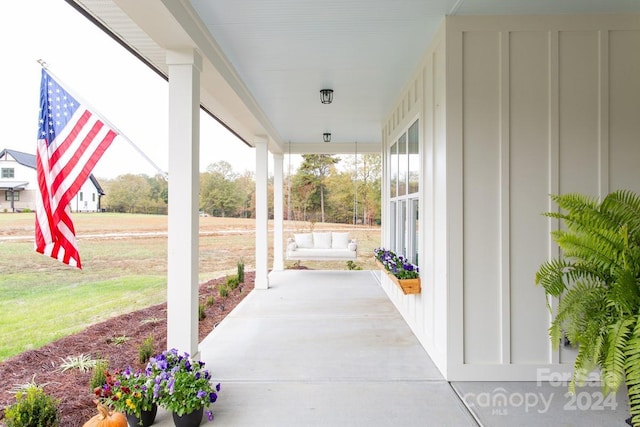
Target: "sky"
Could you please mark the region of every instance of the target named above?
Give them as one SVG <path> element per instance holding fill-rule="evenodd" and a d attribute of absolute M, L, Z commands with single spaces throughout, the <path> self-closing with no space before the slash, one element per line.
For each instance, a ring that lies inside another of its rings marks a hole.
<path fill-rule="evenodd" d="M 23 0 L 10 3 L 0 17 L 0 38 L 2 46 L 3 65 L 0 69 L 0 113 L 3 142 L 0 147 L 35 154 L 36 147 L 41 67 L 37 60 L 44 60 L 53 76 L 74 95 L 109 122 L 131 141 L 162 171 L 168 171 L 168 83 L 65 2 L 61 0 Z M 235 172 L 255 171 L 255 150 L 245 144 L 205 113 L 201 113 L 200 152 L 200 171 L 205 171 L 207 166 L 222 160 L 229 162 Z M 107 151 L 93 170 L 94 177 L 110 179 L 126 173 L 154 175 L 159 171 L 123 138 L 118 138 Z M 289 167 L 287 158 L 284 167 Z"/>

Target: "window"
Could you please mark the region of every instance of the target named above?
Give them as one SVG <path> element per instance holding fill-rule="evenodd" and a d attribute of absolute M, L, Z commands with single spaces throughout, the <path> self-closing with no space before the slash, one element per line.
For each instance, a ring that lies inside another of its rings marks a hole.
<path fill-rule="evenodd" d="M 419 123 L 417 119 L 394 141 L 390 148 L 389 157 L 390 203 L 389 227 L 390 249 L 408 259 L 414 264 L 418 265 L 419 233 L 419 199 L 420 177 L 419 128 Z"/>
<path fill-rule="evenodd" d="M 11 191 L 7 190 L 6 192 L 5 190 L 5 201 L 19 201 L 20 199 L 20 192 L 18 191 Z"/>
<path fill-rule="evenodd" d="M 408 194 L 417 193 L 419 190 L 419 166 L 420 162 L 418 128 L 418 122 L 416 121 L 411 126 L 408 131 Z"/>
<path fill-rule="evenodd" d="M 83 192 L 79 192 L 79 201 L 83 201 Z"/>
<path fill-rule="evenodd" d="M 391 147 L 390 156 L 390 197 L 393 198 L 397 197 L 398 189 L 397 190 L 398 182 L 398 144 L 394 143 Z"/>
<path fill-rule="evenodd" d="M 391 201 L 390 206 L 390 214 L 389 218 L 390 218 L 389 224 L 390 236 L 390 243 L 391 241 L 390 250 L 391 250 L 397 253 L 397 243 L 396 245 L 397 237 L 397 204 L 395 201 Z"/>
<path fill-rule="evenodd" d="M 399 202 L 398 216 L 399 220 L 398 227 L 399 234 L 398 236 L 399 240 L 397 248 L 397 252 L 401 253 L 403 256 L 407 257 L 408 252 L 407 243 L 408 242 L 407 235 L 408 231 L 407 210 L 407 201 L 406 199 Z"/>
<path fill-rule="evenodd" d="M 411 262 L 416 265 L 419 265 L 418 254 L 419 256 L 419 249 L 418 245 L 419 239 L 419 202 L 418 198 L 412 198 L 411 201 L 411 209 L 412 221 L 410 224 L 411 229 L 410 232 L 411 239 L 410 242 L 410 251 L 413 255 Z"/>
<path fill-rule="evenodd" d="M 407 194 L 408 159 L 407 156 L 407 136 L 405 132 L 398 140 L 398 196 L 402 196 Z"/>
<path fill-rule="evenodd" d="M 1 178 L 14 178 L 14 168 L 2 168 L 1 171 Z"/>

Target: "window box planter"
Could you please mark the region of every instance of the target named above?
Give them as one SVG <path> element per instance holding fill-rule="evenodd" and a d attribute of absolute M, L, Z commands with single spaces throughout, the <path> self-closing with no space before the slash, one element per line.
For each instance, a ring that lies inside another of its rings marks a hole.
<path fill-rule="evenodd" d="M 385 269 L 384 265 L 376 259 L 375 262 L 378 267 L 402 290 L 403 294 L 407 295 L 412 294 L 421 294 L 421 285 L 420 278 L 410 279 L 399 279 L 392 274 L 392 273 Z"/>

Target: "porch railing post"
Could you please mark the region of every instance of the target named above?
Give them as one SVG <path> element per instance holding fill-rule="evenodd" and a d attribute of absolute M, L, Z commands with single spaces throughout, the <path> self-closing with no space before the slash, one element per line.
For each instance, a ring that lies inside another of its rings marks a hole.
<path fill-rule="evenodd" d="M 255 270 L 255 276 L 254 289 L 268 289 L 268 184 L 268 146 L 266 137 L 258 137 L 255 142 L 256 156 L 256 191 L 255 195 L 256 211 L 256 237 Z"/>
<path fill-rule="evenodd" d="M 169 69 L 169 172 L 167 281 L 167 349 L 175 348 L 197 357 L 198 345 L 198 294 L 199 220 L 198 216 L 199 200 L 199 137 L 200 75 L 202 68 L 202 57 L 194 50 L 189 49 L 182 51 L 172 51 L 167 54 L 167 62 Z"/>
<path fill-rule="evenodd" d="M 273 153 L 274 169 L 274 239 L 273 248 L 274 252 L 273 267 L 273 271 L 281 271 L 284 269 L 283 254 L 283 218 L 284 214 L 283 189 L 283 163 L 284 155 L 279 153 Z"/>

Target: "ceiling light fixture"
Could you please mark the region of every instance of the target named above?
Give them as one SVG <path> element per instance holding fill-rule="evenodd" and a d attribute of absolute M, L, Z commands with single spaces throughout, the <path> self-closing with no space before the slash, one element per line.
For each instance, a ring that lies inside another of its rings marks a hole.
<path fill-rule="evenodd" d="M 331 140 L 331 133 L 323 133 L 323 141 L 326 142 L 330 142 Z"/>
<path fill-rule="evenodd" d="M 332 103 L 333 99 L 333 90 L 331 89 L 324 89 L 320 90 L 320 98 L 322 103 L 324 104 L 328 104 Z"/>

